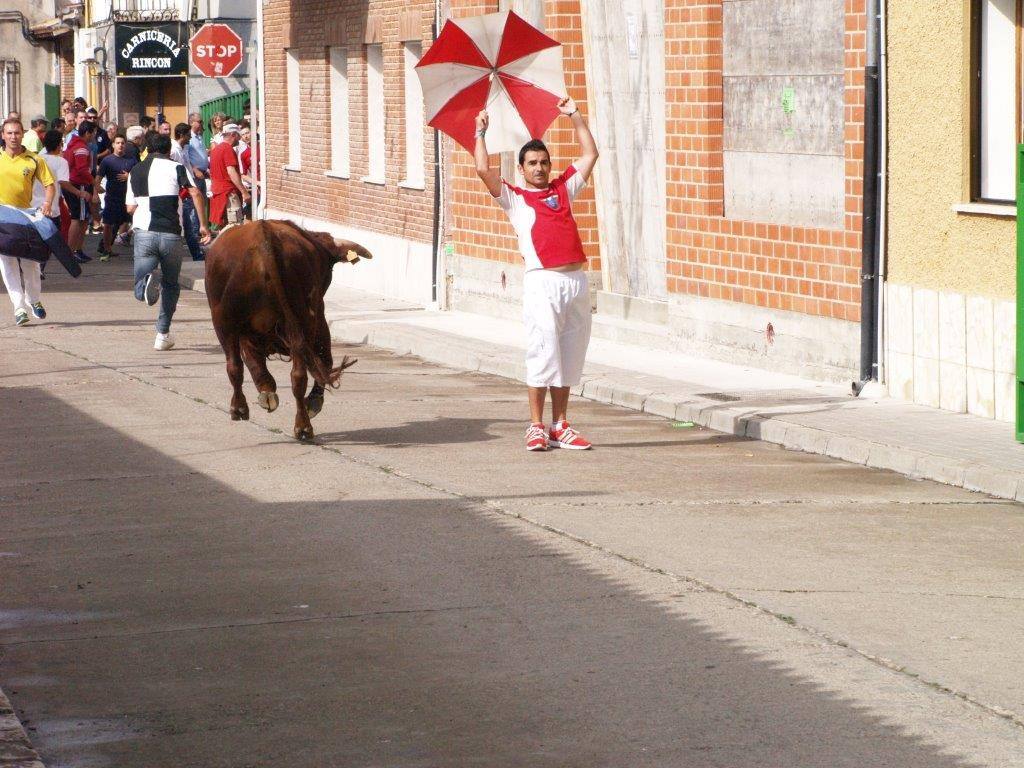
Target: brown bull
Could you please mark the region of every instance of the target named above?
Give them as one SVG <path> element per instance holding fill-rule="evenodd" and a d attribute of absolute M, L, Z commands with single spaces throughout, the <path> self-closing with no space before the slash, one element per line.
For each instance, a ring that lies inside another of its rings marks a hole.
<path fill-rule="evenodd" d="M 343 370 L 357 361 L 346 356 L 338 367 L 333 366 L 329 329 L 325 318 L 323 297 L 331 282 L 333 266 L 340 261 L 353 262 L 373 256 L 362 246 L 321 233 L 308 232 L 288 221 L 257 221 L 229 228 L 220 234 L 206 256 L 205 284 L 214 328 L 226 356 L 227 373 L 233 388 L 230 411 L 232 420 L 249 419 L 248 405 L 242 390 L 244 359 L 259 393 L 258 404 L 269 412 L 275 410 L 279 402 L 275 381 L 266 367 L 267 356 L 278 354 L 292 359 L 291 384 L 297 407 L 293 436 L 301 440 L 313 439 L 310 419 L 322 409 L 325 387 L 336 387 Z M 307 398 L 308 375 L 315 380 Z"/>

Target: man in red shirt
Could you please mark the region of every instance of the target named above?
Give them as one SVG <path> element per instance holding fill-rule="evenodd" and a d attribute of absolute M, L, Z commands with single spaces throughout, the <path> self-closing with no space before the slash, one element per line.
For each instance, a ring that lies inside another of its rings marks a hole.
<path fill-rule="evenodd" d="M 240 135 L 239 127 L 233 123 L 228 123 L 222 129 L 223 140 L 212 148 L 209 154 L 209 177 L 211 181 L 210 220 L 211 225 L 222 226 L 241 222 L 241 207 L 250 200 L 250 194 L 243 184 L 239 170 L 238 158 L 235 151 Z"/>
<path fill-rule="evenodd" d="M 557 104 L 560 112 L 571 120 L 582 154 L 558 178 L 551 180 L 552 163 L 544 142 L 534 139 L 525 144 L 519 152 L 519 170 L 525 180 L 523 189 L 503 181 L 499 169 L 491 167 L 485 139 L 490 117 L 482 110 L 476 118 L 475 170 L 499 206 L 505 211 L 517 235 L 524 262 L 523 293 L 523 315 L 527 333 L 526 379 L 531 419 L 525 436 L 528 451 L 545 451 L 549 448 L 589 449 L 592 445 L 567 423 L 567 412 L 571 387 L 580 382 L 591 329 L 591 312 L 589 286 L 585 270 L 586 257 L 570 204 L 589 179 L 599 154 L 594 138 L 572 99 L 565 97 Z M 546 393 L 551 392 L 552 424 L 549 431 L 543 422 Z"/>
<path fill-rule="evenodd" d="M 74 191 L 64 190 L 63 195 L 70 213 L 70 226 L 68 236 L 68 244 L 80 262 L 91 261 L 91 257 L 87 256 L 82 249 L 91 211 L 94 194 L 92 167 L 92 156 L 89 144 L 95 136 L 97 125 L 90 121 L 85 121 L 80 124 L 76 134 L 71 134 L 64 155 L 69 165 L 69 180 Z"/>

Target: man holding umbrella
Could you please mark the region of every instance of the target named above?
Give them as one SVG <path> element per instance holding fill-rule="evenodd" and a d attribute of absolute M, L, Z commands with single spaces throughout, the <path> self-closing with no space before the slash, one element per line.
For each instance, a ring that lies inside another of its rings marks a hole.
<path fill-rule="evenodd" d="M 515 187 L 502 179 L 498 170 L 491 168 L 486 142 L 489 117 L 485 109 L 476 116 L 475 171 L 508 216 L 516 232 L 525 267 L 523 282 L 524 321 L 527 329 L 526 379 L 532 421 L 526 432 L 526 446 L 528 451 L 544 451 L 550 448 L 589 449 L 592 445 L 570 426 L 567 415 L 570 387 L 579 383 L 590 336 L 591 312 L 588 280 L 584 268 L 586 258 L 570 204 L 589 179 L 599 155 L 593 136 L 573 100 L 565 97 L 558 102 L 558 111 L 572 121 L 582 154 L 557 179 L 551 180 L 552 161 L 544 143 L 537 138 L 526 143 L 518 152 L 518 167 L 524 178 L 524 188 Z M 551 391 L 552 423 L 549 431 L 543 422 L 546 392 Z"/>

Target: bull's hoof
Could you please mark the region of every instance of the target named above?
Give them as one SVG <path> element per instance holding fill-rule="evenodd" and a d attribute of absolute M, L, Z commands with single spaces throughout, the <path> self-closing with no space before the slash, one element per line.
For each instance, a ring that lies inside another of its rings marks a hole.
<path fill-rule="evenodd" d="M 312 394 L 307 397 L 305 401 L 309 418 L 313 418 L 321 411 L 324 404 L 324 398 L 322 393 L 317 395 Z"/>
<path fill-rule="evenodd" d="M 274 392 L 265 391 L 259 393 L 258 402 L 259 405 L 268 412 L 272 412 L 277 409 L 279 402 L 279 396 Z"/>
<path fill-rule="evenodd" d="M 300 428 L 296 427 L 294 431 L 294 437 L 301 442 L 309 442 L 313 440 L 314 436 L 312 428 Z"/>
<path fill-rule="evenodd" d="M 236 408 L 231 408 L 230 414 L 231 420 L 235 421 L 244 420 L 249 420 L 249 410 L 247 406 Z"/>

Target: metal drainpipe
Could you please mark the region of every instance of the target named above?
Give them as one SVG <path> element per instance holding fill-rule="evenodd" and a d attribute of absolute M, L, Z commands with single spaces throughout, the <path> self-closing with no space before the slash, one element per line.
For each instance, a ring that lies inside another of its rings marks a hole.
<path fill-rule="evenodd" d="M 879 0 L 879 123 L 880 127 L 879 152 L 878 243 L 876 277 L 877 284 L 876 289 L 877 304 L 876 311 L 876 369 L 878 381 L 883 382 L 887 380 L 887 371 L 884 353 L 885 330 L 884 325 L 884 310 L 886 298 L 884 288 L 886 276 L 887 248 L 888 129 L 887 42 L 887 0 Z"/>
<path fill-rule="evenodd" d="M 858 393 L 866 383 L 878 379 L 877 341 L 878 337 L 877 302 L 880 281 L 878 273 L 879 263 L 878 217 L 879 163 L 879 0 L 867 0 L 866 62 L 864 83 L 865 91 L 862 210 L 861 322 L 860 369 L 860 381 L 853 386 Z"/>

